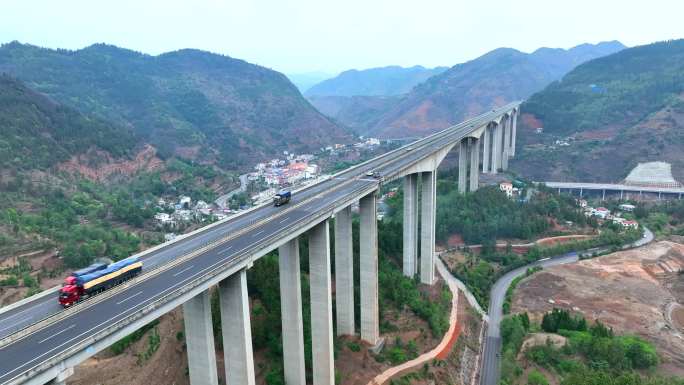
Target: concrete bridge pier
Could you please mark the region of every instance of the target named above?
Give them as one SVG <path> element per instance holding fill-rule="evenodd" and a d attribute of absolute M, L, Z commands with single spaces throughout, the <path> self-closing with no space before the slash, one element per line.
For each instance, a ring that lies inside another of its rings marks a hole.
<path fill-rule="evenodd" d="M 434 281 L 434 258 L 435 236 L 436 197 L 436 170 L 434 171 L 422 172 L 421 181 L 422 179 L 421 214 L 421 231 L 420 277 L 421 283 L 425 284 L 432 285 Z"/>
<path fill-rule="evenodd" d="M 238 273 L 230 276 L 219 283 L 220 308 L 225 365 L 226 383 L 230 385 L 238 384 L 255 385 L 255 379 L 250 318 L 249 300 L 247 286 L 246 270 L 242 270 Z"/>
<path fill-rule="evenodd" d="M 516 143 L 517 123 L 517 118 L 519 113 L 519 109 L 514 109 L 512 115 L 512 124 L 510 150 L 510 156 L 513 157 L 515 156 Z"/>
<path fill-rule="evenodd" d="M 491 146 L 491 130 L 488 124 L 483 131 L 483 148 L 482 171 L 484 173 L 490 173 Z"/>
<path fill-rule="evenodd" d="M 332 324 L 331 272 L 330 265 L 329 221 L 325 220 L 312 228 L 309 232 L 309 261 L 311 313 L 312 352 L 312 359 L 313 385 L 334 385 L 333 329 Z"/>
<path fill-rule="evenodd" d="M 337 335 L 355 335 L 354 285 L 353 264 L 352 229 L 352 219 L 351 206 L 348 206 L 337 213 L 335 217 L 334 233 L 335 237 L 335 274 L 336 296 L 336 311 Z"/>
<path fill-rule="evenodd" d="M 502 151 L 501 147 L 502 141 L 502 133 L 501 124 L 496 124 L 493 128 L 493 140 L 491 165 L 491 173 L 496 174 L 501 167 L 501 161 Z"/>
<path fill-rule="evenodd" d="M 418 229 L 418 174 L 414 173 L 404 176 L 404 183 L 403 242 L 403 272 L 406 277 L 413 277 L 417 272 Z"/>
<path fill-rule="evenodd" d="M 479 139 L 467 137 L 461 140 L 459 150 L 459 174 L 458 189 L 460 193 L 465 193 L 467 190 L 473 192 L 477 190 L 479 182 Z"/>
<path fill-rule="evenodd" d="M 504 171 L 508 169 L 508 162 L 510 157 L 511 137 L 511 117 L 509 116 L 504 118 L 502 122 L 503 126 L 503 143 L 501 161 L 502 165 L 501 167 Z"/>
<path fill-rule="evenodd" d="M 218 380 L 212 324 L 211 308 L 209 291 L 204 291 L 183 304 L 183 311 L 185 327 L 185 334 L 190 382 L 193 385 L 218 385 Z"/>
<path fill-rule="evenodd" d="M 466 137 L 461 140 L 459 146 L 459 157 L 458 186 L 458 191 L 461 193 L 466 193 L 467 189 L 467 183 L 468 171 L 467 166 L 468 160 L 469 140 L 470 139 Z"/>
<path fill-rule="evenodd" d="M 479 138 L 470 138 L 470 163 L 469 186 L 469 192 L 474 192 L 478 190 L 479 184 L 479 169 L 480 147 L 480 142 Z"/>
<path fill-rule="evenodd" d="M 287 384 L 306 385 L 305 368 L 304 342 L 300 270 L 300 258 L 298 237 L 279 247 L 279 273 L 281 304 L 282 335 L 283 345 L 284 379 Z"/>
<path fill-rule="evenodd" d="M 360 199 L 360 263 L 361 339 L 375 346 L 379 339 L 378 277 L 378 256 L 377 233 L 377 198 L 374 192 Z"/>

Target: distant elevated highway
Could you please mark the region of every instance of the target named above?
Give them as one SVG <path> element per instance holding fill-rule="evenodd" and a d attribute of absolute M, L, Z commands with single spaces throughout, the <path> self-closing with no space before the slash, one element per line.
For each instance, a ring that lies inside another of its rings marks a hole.
<path fill-rule="evenodd" d="M 642 198 L 647 195 L 661 199 L 681 199 L 684 195 L 684 188 L 673 188 L 649 186 L 639 186 L 623 184 L 597 183 L 561 182 L 543 182 L 547 187 L 556 189 L 560 192 L 566 191 L 571 193 L 575 193 L 582 197 L 588 195 L 592 192 L 600 194 L 603 200 L 608 196 L 618 196 L 622 199 L 637 199 Z"/>

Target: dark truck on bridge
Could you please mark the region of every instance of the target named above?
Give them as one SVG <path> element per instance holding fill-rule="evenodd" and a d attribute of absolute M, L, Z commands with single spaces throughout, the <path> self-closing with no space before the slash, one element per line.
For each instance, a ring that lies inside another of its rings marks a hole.
<path fill-rule="evenodd" d="M 292 193 L 288 190 L 281 190 L 275 195 L 273 199 L 275 207 L 280 206 L 289 202 L 291 198 Z"/>
<path fill-rule="evenodd" d="M 62 306 L 67 307 L 75 303 L 112 287 L 134 277 L 142 271 L 142 262 L 138 261 L 137 257 L 130 257 L 123 260 L 109 264 L 101 263 L 96 263 L 91 265 L 86 268 L 73 272 L 70 276 L 65 279 L 65 283 L 59 292 L 59 302 Z"/>

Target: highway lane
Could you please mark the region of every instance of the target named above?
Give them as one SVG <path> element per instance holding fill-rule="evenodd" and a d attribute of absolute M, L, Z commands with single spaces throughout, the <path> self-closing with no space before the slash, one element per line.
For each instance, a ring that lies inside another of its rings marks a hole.
<path fill-rule="evenodd" d="M 212 242 L 228 233 L 233 232 L 257 222 L 272 217 L 283 210 L 269 205 L 259 207 L 251 213 L 234 218 L 230 218 L 224 223 L 211 229 L 206 230 L 199 234 L 182 239 L 176 242 L 170 242 L 159 250 L 144 254 L 141 258 L 144 264 L 145 271 L 152 270 L 208 243 Z M 55 296 L 49 295 L 27 303 L 9 312 L 0 313 L 0 339 L 5 337 L 40 320 L 50 316 L 62 310 Z M 401 152 L 394 153 L 390 152 L 374 159 L 358 169 L 344 170 L 338 177 L 307 187 L 293 195 L 290 205 L 294 205 L 331 188 L 345 179 L 364 174 L 366 171 L 376 168 L 382 163 L 393 160 L 405 154 Z M 432 139 L 425 139 L 422 141 L 437 140 L 439 136 Z"/>
<path fill-rule="evenodd" d="M 384 176 L 402 169 L 419 159 L 429 156 L 431 152 L 444 146 L 445 141 L 464 135 L 468 132 L 516 105 L 516 102 L 484 114 L 417 141 L 411 144 L 412 150 L 408 152 L 403 149 L 398 149 L 379 156 L 355 168 L 348 169 L 337 174 L 335 178 L 307 187 L 293 195 L 291 204 L 295 204 L 306 200 L 315 195 L 332 188 L 345 179 L 360 176 L 371 170 L 379 169 Z M 276 215 L 281 210 L 270 205 L 265 205 L 257 208 L 253 211 L 244 215 L 229 219 L 222 223 L 212 228 L 176 241 L 169 243 L 157 250 L 143 254 L 141 258 L 146 272 L 165 264 L 206 244 L 214 241 L 230 233 Z M 62 310 L 55 296 L 48 295 L 26 303 L 9 312 L 0 312 L 0 339 L 57 313 Z"/>
<path fill-rule="evenodd" d="M 323 211 L 333 209 L 335 202 L 356 192 L 378 184 L 375 180 L 360 179 L 341 188 L 309 202 L 291 211 L 281 221 L 269 221 L 213 249 L 126 289 L 114 296 L 95 303 L 85 311 L 78 312 L 66 318 L 1 349 L 0 354 L 0 384 L 8 381 L 58 353 L 63 349 L 81 341 L 86 336 L 130 315 L 166 294 L 185 289 L 201 276 L 215 269 L 225 269 L 224 264 L 234 262 L 252 254 L 258 246 L 254 239 L 257 233 L 262 243 L 272 237 L 282 235 L 283 230 L 319 215 Z"/>
<path fill-rule="evenodd" d="M 579 261 L 579 256 L 577 252 L 574 252 L 554 257 L 550 259 L 537 261 L 509 272 L 496 281 L 490 292 L 489 322 L 485 344 L 484 355 L 481 378 L 481 385 L 498 385 L 500 373 L 500 359 L 499 355 L 501 351 L 500 323 L 503 317 L 503 302 L 505 298 L 505 294 L 514 278 L 525 273 L 528 268 L 538 266 L 545 268 L 557 265 L 572 263 Z M 642 238 L 631 244 L 623 245 L 622 250 L 644 246 L 654 240 L 654 235 L 648 228 L 644 227 L 644 233 Z M 585 253 L 590 254 L 594 252 L 601 254 L 611 250 L 607 247 L 603 247 L 580 252 L 579 254 Z"/>
<path fill-rule="evenodd" d="M 378 183 L 373 179 L 362 178 L 367 170 L 379 169 L 384 174 L 405 168 L 428 155 L 435 149 L 444 147 L 447 140 L 452 140 L 472 130 L 470 123 L 477 127 L 504 111 L 513 107 L 509 105 L 496 111 L 488 113 L 412 144 L 412 151 L 400 149 L 387 153 L 360 166 L 340 173 L 334 178 L 309 187 L 293 196 L 293 201 L 284 208 L 275 208 L 269 205 L 260 207 L 245 215 L 231 219 L 212 228 L 163 247 L 143 257 L 146 272 L 155 267 L 169 262 L 212 241 L 232 233 L 291 210 L 291 213 L 282 216 L 281 223 L 266 222 L 260 226 L 285 226 L 303 210 L 313 215 L 320 209 L 316 204 L 334 201 L 345 195 L 334 195 L 346 191 L 346 187 L 334 192 L 343 184 L 353 180 L 349 186 L 354 186 L 360 183 Z M 30 302 L 19 308 L 0 315 L 0 323 L 6 330 L 0 330 L 0 337 L 23 327 L 59 310 L 59 306 L 52 308 L 42 305 L 56 304 L 56 298 L 48 296 L 40 299 L 38 303 Z M 75 331 L 71 329 L 83 330 L 81 321 L 67 326 L 64 320 L 47 327 L 32 336 L 39 335 L 46 330 L 52 330 L 51 338 L 43 338 L 39 344 L 54 346 L 62 338 L 68 337 Z M 116 293 L 116 306 L 134 307 L 136 302 L 145 299 L 145 289 L 134 292 L 135 299 L 121 298 L 122 293 Z M 199 265 L 187 265 L 187 261 L 169 270 L 180 277 L 196 271 Z M 13 343 L 0 350 L 3 356 L 12 349 L 18 349 L 11 357 L 22 357 L 18 348 L 29 341 L 24 339 L 19 343 Z M 252 245 L 264 239 L 270 234 L 265 230 L 252 230 L 250 238 Z M 231 251 L 221 246 L 215 250 L 206 252 L 201 256 Z M 12 375 L 11 365 L 0 367 L 0 373 L 8 372 L 2 378 Z M 303 208 L 292 209 L 298 202 L 305 202 Z M 78 315 L 94 313 L 93 308 L 77 314 Z M 32 320 L 24 318 L 25 313 L 36 318 Z M 321 199 L 313 198 L 319 194 L 325 194 Z M 112 299 L 108 298 L 102 303 L 110 303 Z M 150 281 L 159 282 L 154 276 Z M 63 331 L 53 329 L 63 327 Z M 147 281 L 133 286 L 138 287 Z M 235 239 L 244 239 L 244 235 Z M 191 260 L 195 262 L 199 255 Z M 93 307 L 103 305 L 96 303 Z"/>

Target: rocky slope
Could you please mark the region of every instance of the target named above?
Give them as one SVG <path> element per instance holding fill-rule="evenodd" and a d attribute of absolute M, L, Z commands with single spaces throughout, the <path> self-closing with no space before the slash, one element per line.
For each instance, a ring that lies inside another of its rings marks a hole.
<path fill-rule="evenodd" d="M 541 48 L 530 54 L 507 48 L 497 49 L 471 61 L 453 66 L 448 70 L 421 83 L 404 96 L 401 101 L 385 112 L 375 125 L 369 128 L 369 134 L 382 137 L 399 137 L 422 136 L 447 127 L 468 117 L 476 115 L 496 106 L 500 106 L 514 100 L 524 99 L 562 76 L 575 66 L 587 60 L 619 51 L 625 46 L 618 42 L 607 42 L 594 45 L 584 44 L 568 50 Z"/>
<path fill-rule="evenodd" d="M 156 147 L 162 156 L 176 155 L 197 160 L 215 162 L 225 167 L 234 167 L 246 164 L 254 159 L 281 149 L 312 150 L 323 144 L 348 140 L 348 133 L 315 110 L 301 95 L 294 85 L 282 74 L 241 60 L 196 50 L 183 50 L 152 56 L 108 45 L 98 44 L 75 51 L 45 49 L 13 42 L 0 47 L 0 70 L 24 81 L 32 88 L 81 111 L 129 128 Z"/>
<path fill-rule="evenodd" d="M 559 82 L 554 82 L 542 91 L 532 96 L 521 108 L 523 115 L 519 129 L 519 149 L 512 163 L 512 169 L 536 180 L 619 181 L 639 162 L 660 160 L 672 163 L 673 177 L 684 181 L 684 154 L 681 150 L 684 143 L 684 40 L 676 40 L 627 49 L 612 55 L 585 63 L 569 73 Z M 568 145 L 556 145 L 557 140 L 565 141 Z M 537 134 L 538 127 L 543 128 L 543 133 Z"/>

